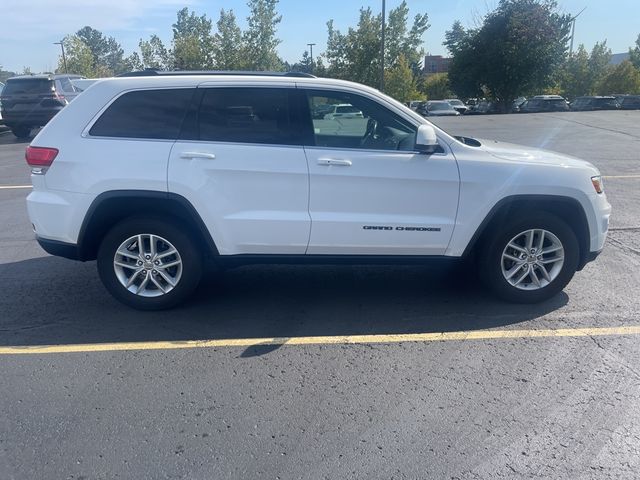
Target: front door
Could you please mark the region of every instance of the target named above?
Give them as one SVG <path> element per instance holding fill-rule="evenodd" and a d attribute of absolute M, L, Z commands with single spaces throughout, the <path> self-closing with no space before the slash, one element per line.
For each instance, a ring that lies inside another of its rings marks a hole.
<path fill-rule="evenodd" d="M 436 153 L 428 155 L 414 151 L 417 125 L 397 112 L 373 99 L 346 91 L 306 90 L 309 117 L 313 125 L 313 144 L 305 147 L 310 176 L 310 190 L 309 209 L 312 223 L 308 254 L 433 255 L 444 255 L 451 238 L 456 218 L 459 190 L 459 175 L 455 159 L 445 145 Z M 325 113 L 331 104 L 348 105 L 355 111 L 350 117 L 336 118 Z"/>

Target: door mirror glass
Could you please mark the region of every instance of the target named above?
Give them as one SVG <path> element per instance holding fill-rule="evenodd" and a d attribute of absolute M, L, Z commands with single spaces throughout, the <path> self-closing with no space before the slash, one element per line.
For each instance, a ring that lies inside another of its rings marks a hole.
<path fill-rule="evenodd" d="M 433 153 L 437 151 L 439 146 L 435 130 L 431 125 L 422 124 L 418 128 L 416 139 L 416 150 L 422 153 Z"/>

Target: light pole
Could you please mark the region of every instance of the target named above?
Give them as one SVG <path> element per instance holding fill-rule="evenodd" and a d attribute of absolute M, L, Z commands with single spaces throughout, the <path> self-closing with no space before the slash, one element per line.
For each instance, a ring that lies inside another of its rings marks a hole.
<path fill-rule="evenodd" d="M 583 13 L 586 8 L 588 7 L 584 7 L 578 14 L 571 18 L 572 26 L 571 35 L 569 56 L 571 57 L 573 50 L 574 37 L 575 27 L 575 21 L 581 13 Z"/>
<path fill-rule="evenodd" d="M 59 41 L 61 42 L 54 42 L 53 44 L 59 45 L 61 46 L 63 62 L 64 70 L 65 73 L 68 73 L 67 68 L 66 56 L 65 53 L 63 40 Z"/>
<path fill-rule="evenodd" d="M 310 63 L 311 72 L 309 73 L 313 73 L 314 62 L 313 51 L 313 46 L 317 44 L 314 43 L 310 43 L 306 44 L 310 47 L 310 49 L 311 65 Z"/>
<path fill-rule="evenodd" d="M 384 69 L 385 47 L 385 16 L 386 18 L 385 9 L 385 0 L 382 0 L 382 16 L 381 39 L 381 58 L 380 63 L 381 61 L 380 70 L 380 85 L 379 89 L 382 93 L 384 90 Z"/>

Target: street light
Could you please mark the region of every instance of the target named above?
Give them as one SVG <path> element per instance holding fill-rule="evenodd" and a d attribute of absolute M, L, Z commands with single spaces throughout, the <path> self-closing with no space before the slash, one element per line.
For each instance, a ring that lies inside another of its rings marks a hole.
<path fill-rule="evenodd" d="M 309 73 L 313 73 L 314 62 L 313 51 L 313 46 L 317 44 L 315 43 L 309 43 L 307 44 L 310 48 L 310 50 L 311 66 L 310 64 L 311 72 Z"/>
<path fill-rule="evenodd" d="M 385 43 L 385 0 L 382 0 L 382 17 L 381 40 L 381 58 L 380 63 L 381 61 L 380 70 L 380 85 L 379 89 L 382 93 L 384 90 L 384 65 Z"/>
<path fill-rule="evenodd" d="M 586 8 L 588 7 L 584 7 L 578 14 L 571 18 L 572 26 L 571 35 L 569 56 L 571 56 L 573 51 L 574 36 L 575 28 L 575 21 L 581 13 L 583 13 Z"/>
<path fill-rule="evenodd" d="M 65 73 L 68 73 L 67 69 L 67 65 L 65 53 L 63 40 L 62 40 L 58 42 L 54 42 L 53 44 L 61 46 L 63 62 L 64 69 Z"/>

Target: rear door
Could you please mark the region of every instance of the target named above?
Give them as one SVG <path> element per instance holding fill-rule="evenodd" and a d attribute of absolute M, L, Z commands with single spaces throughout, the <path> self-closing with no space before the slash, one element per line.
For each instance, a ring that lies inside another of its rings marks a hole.
<path fill-rule="evenodd" d="M 182 195 L 194 205 L 209 229 L 220 253 L 224 255 L 243 254 L 304 254 L 308 243 L 310 228 L 308 205 L 309 182 L 307 165 L 300 133 L 299 109 L 295 108 L 297 97 L 294 83 L 254 83 L 244 86 L 232 83 L 201 84 L 191 110 L 185 122 L 181 139 L 174 144 L 169 160 L 168 183 L 169 191 Z"/>
<path fill-rule="evenodd" d="M 307 112 L 318 110 L 323 104 L 348 103 L 362 113 L 362 117 L 317 119 L 308 113 L 311 142 L 305 147 L 310 173 L 309 209 L 312 223 L 308 254 L 399 255 L 441 255 L 445 253 L 453 231 L 457 210 L 459 190 L 459 175 L 455 159 L 446 146 L 430 156 L 415 152 L 416 125 L 373 99 L 345 91 L 301 89 L 307 97 Z"/>

